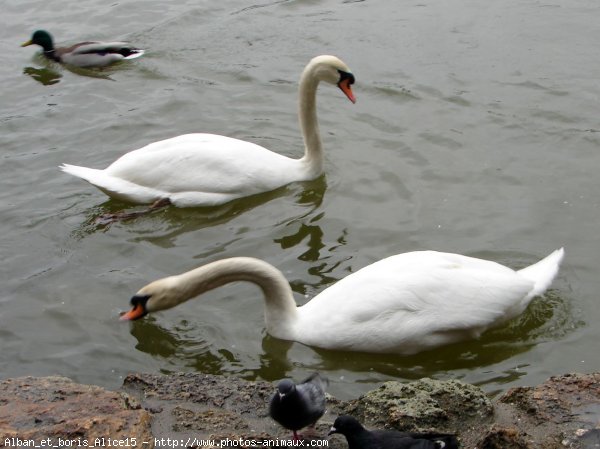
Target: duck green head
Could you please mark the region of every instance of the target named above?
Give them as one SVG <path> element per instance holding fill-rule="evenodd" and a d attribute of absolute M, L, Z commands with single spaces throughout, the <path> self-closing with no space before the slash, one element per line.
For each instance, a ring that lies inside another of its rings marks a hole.
<path fill-rule="evenodd" d="M 36 30 L 33 34 L 30 40 L 26 42 L 21 45 L 23 47 L 35 44 L 43 47 L 45 52 L 53 51 L 54 49 L 53 41 L 51 35 L 47 31 L 43 30 Z"/>

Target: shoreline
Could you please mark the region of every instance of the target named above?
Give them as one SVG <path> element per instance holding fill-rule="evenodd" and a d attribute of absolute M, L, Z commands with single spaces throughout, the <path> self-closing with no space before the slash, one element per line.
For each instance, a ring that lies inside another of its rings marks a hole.
<path fill-rule="evenodd" d="M 267 404 L 274 391 L 274 384 L 263 381 L 248 381 L 230 377 L 192 373 L 164 375 L 138 373 L 128 375 L 120 389 L 113 391 L 92 385 L 78 384 L 65 377 L 21 377 L 0 381 L 0 447 L 55 447 L 145 448 L 277 447 L 291 445 L 291 433 L 277 425 L 268 415 Z M 328 395 L 328 411 L 319 421 L 311 435 L 305 434 L 302 445 L 308 447 L 348 448 L 345 439 L 339 435 L 326 439 L 327 432 L 338 414 L 352 414 L 368 428 L 387 428 L 408 431 L 434 431 L 457 433 L 463 448 L 480 449 L 520 449 L 597 448 L 600 443 L 600 373 L 582 374 L 573 373 L 552 377 L 536 387 L 517 387 L 492 400 L 478 387 L 455 380 L 439 381 L 427 378 L 407 383 L 391 381 L 354 399 L 343 401 Z"/>

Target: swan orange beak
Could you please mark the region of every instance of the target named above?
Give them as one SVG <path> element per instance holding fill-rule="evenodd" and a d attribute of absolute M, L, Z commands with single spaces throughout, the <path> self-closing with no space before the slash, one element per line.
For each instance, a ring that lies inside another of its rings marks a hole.
<path fill-rule="evenodd" d="M 24 42 L 25 43 L 21 44 L 21 47 L 27 47 L 25 46 L 33 45 L 33 41 L 32 40 L 28 40 L 30 41 Z"/>
<path fill-rule="evenodd" d="M 120 320 L 124 321 L 129 320 L 136 320 L 141 318 L 146 315 L 146 311 L 143 305 L 139 303 L 135 304 L 131 310 L 127 312 L 123 312 L 120 317 Z"/>
<path fill-rule="evenodd" d="M 352 103 L 356 103 L 356 99 L 353 93 L 351 88 L 351 84 L 352 80 L 349 78 L 343 78 L 338 84 L 338 86 L 347 97 Z"/>

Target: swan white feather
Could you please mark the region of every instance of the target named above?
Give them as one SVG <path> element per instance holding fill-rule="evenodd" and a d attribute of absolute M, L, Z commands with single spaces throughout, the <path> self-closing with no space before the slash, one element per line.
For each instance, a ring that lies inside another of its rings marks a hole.
<path fill-rule="evenodd" d="M 313 179 L 321 175 L 323 170 L 323 157 L 316 115 L 316 93 L 319 82 L 324 81 L 338 85 L 351 101 L 355 101 L 351 88 L 354 78 L 345 63 L 333 56 L 322 55 L 312 59 L 306 67 L 300 80 L 300 121 L 305 144 L 305 155 L 299 159 L 293 159 L 271 151 L 253 143 L 218 135 L 198 133 L 183 135 L 150 144 L 142 148 L 129 152 L 103 170 L 94 169 L 66 164 L 59 167 L 65 172 L 90 182 L 109 196 L 135 203 L 150 203 L 160 199 L 168 199 L 177 206 L 182 207 L 218 205 L 238 198 L 272 190 L 293 182 Z"/>
<path fill-rule="evenodd" d="M 279 270 L 263 261 L 251 258 L 234 258 L 217 261 L 188 272 L 156 281 L 141 289 L 132 299 L 133 308 L 122 319 L 137 319 L 148 313 L 170 308 L 228 282 L 244 280 L 259 284 L 265 296 L 265 316 L 267 332 L 278 338 L 295 341 L 318 348 L 383 353 L 411 354 L 446 344 L 477 337 L 483 332 L 523 313 L 533 297 L 544 293 L 558 272 L 564 253 L 562 247 L 532 266 L 517 271 L 494 262 L 461 255 L 431 251 L 416 251 L 392 256 L 372 264 L 350 275 L 328 288 L 301 307 L 296 307 L 289 284 Z"/>

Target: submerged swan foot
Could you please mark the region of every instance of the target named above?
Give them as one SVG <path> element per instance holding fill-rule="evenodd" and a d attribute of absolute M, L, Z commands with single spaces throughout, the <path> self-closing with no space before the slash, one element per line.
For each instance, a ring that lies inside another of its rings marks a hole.
<path fill-rule="evenodd" d="M 125 211 L 115 213 L 111 213 L 103 214 L 95 219 L 94 222 L 97 224 L 106 226 L 116 222 L 130 220 L 138 217 L 144 215 L 154 212 L 156 210 L 161 209 L 168 206 L 172 204 L 169 198 L 163 198 L 158 200 L 151 204 L 148 208 L 141 210 L 129 212 Z"/>
<path fill-rule="evenodd" d="M 153 210 L 158 209 L 172 205 L 172 203 L 169 198 L 162 198 L 160 199 L 155 201 L 149 208 L 149 210 Z"/>

